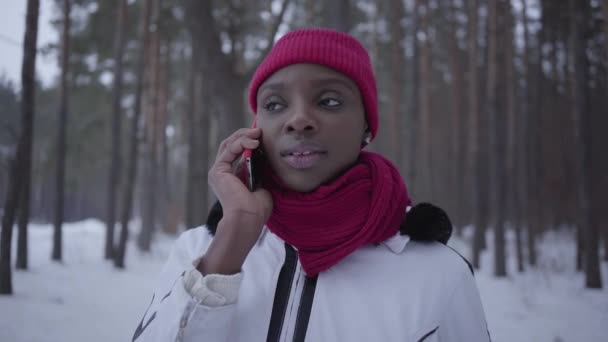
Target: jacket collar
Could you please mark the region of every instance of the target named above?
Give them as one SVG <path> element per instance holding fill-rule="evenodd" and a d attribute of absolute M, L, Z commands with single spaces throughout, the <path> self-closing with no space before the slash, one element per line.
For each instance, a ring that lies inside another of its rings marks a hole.
<path fill-rule="evenodd" d="M 410 240 L 410 237 L 407 235 L 401 235 L 398 231 L 394 236 L 381 243 L 385 246 L 392 252 L 395 254 L 399 254 L 403 252 L 403 251 Z M 261 233 L 257 241 L 257 245 L 261 246 L 265 239 L 268 234 L 273 234 L 269 230 L 266 224 L 263 228 Z"/>
<path fill-rule="evenodd" d="M 392 252 L 396 254 L 401 254 L 410 240 L 410 237 L 407 235 L 402 235 L 398 231 L 393 237 L 383 242 L 384 245 Z"/>

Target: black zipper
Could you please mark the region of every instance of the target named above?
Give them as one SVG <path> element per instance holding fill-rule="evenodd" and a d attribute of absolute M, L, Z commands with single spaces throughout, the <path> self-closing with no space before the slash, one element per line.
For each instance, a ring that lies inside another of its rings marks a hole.
<path fill-rule="evenodd" d="M 279 274 L 274 299 L 267 337 L 267 342 L 278 342 L 280 338 L 291 290 L 293 280 L 295 275 L 297 263 L 297 254 L 293 247 L 285 243 L 286 254 L 284 263 Z"/>
<path fill-rule="evenodd" d="M 306 276 L 298 310 L 295 327 L 293 341 L 296 342 L 304 342 L 311 312 L 317 280 L 317 276 L 311 277 Z"/>

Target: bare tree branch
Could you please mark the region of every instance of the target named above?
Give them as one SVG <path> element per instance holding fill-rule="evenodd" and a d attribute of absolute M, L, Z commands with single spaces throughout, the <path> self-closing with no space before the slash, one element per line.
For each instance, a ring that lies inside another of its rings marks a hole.
<path fill-rule="evenodd" d="M 256 66 L 260 64 L 265 56 L 269 53 L 273 45 L 274 40 L 277 34 L 279 28 L 283 20 L 286 10 L 289 5 L 291 0 L 283 0 L 281 10 L 278 15 L 277 15 L 266 40 L 267 44 L 266 48 L 262 51 L 257 61 L 254 63 L 252 68 L 246 72 L 246 79 L 250 79 L 255 71 Z"/>

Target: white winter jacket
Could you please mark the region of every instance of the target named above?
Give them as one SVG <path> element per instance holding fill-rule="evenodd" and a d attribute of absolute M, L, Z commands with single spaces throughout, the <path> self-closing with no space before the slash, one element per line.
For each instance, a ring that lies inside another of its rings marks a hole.
<path fill-rule="evenodd" d="M 477 342 L 484 342 L 490 339 L 478 291 L 473 277 L 466 263 L 456 252 L 439 243 L 410 241 L 408 236 L 399 234 L 381 244 L 362 247 L 328 270 L 313 278 L 306 277 L 298 260 L 296 251 L 266 228 L 244 263 L 242 273 L 232 276 L 208 275 L 203 277 L 194 267 L 205 252 L 212 238 L 204 226 L 183 233 L 176 242 L 168 261 L 160 276 L 160 282 L 153 295 L 151 303 L 135 333 L 133 340 L 139 342 L 164 341 L 228 341 L 233 342 L 256 341 L 324 341 Z"/>

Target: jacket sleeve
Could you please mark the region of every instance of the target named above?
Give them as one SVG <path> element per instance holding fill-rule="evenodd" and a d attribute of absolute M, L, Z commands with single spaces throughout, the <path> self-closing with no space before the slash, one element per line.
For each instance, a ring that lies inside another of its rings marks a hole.
<path fill-rule="evenodd" d="M 200 341 L 201 339 L 213 341 L 226 341 L 233 319 L 237 294 L 241 280 L 241 274 L 231 276 L 211 275 L 203 276 L 195 269 L 195 265 L 199 259 L 205 252 L 211 238 L 203 228 L 193 229 L 182 234 L 175 243 L 169 258 L 160 275 L 159 281 L 152 296 L 151 302 L 135 331 L 132 341 L 137 342 Z"/>
<path fill-rule="evenodd" d="M 458 342 L 462 341 L 479 342 L 487 342 L 491 341 L 483 308 L 480 296 L 473 276 L 470 272 L 466 271 L 457 284 L 453 293 L 443 314 L 444 315 L 438 329 L 439 341 L 444 342 Z"/>

